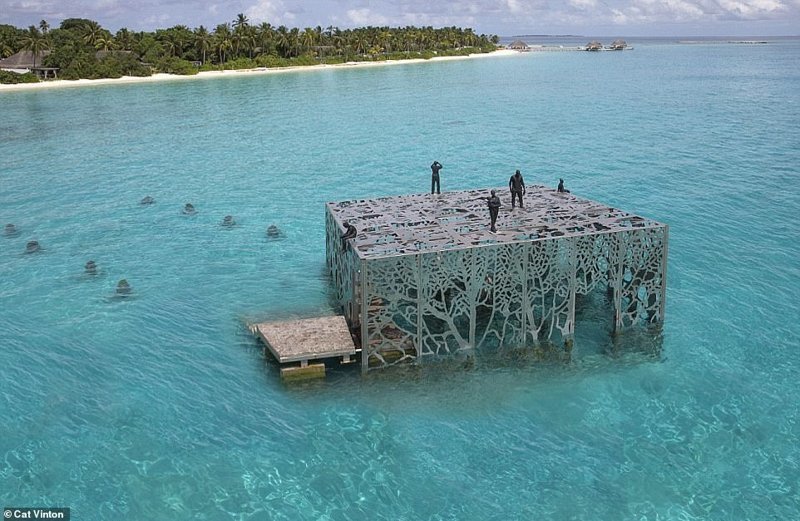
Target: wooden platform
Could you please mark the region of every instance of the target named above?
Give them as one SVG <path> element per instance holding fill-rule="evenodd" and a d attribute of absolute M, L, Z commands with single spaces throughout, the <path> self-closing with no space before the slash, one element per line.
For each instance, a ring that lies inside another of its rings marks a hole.
<path fill-rule="evenodd" d="M 287 364 L 300 361 L 300 368 L 306 368 L 310 360 L 341 357 L 344 364 L 351 361 L 350 357 L 356 354 L 356 350 L 344 316 L 332 316 L 276 322 L 254 324 L 250 326 L 251 331 L 263 341 L 266 347 L 280 364 Z"/>

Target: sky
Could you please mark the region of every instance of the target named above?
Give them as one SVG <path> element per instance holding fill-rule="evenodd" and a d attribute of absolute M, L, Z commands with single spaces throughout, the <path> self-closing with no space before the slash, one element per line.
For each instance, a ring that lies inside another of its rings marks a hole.
<path fill-rule="evenodd" d="M 300 27 L 333 26 L 341 28 L 371 26 L 446 26 L 471 27 L 479 34 L 514 35 L 661 36 L 800 36 L 800 0 L 221 0 L 0 0 L 0 23 L 23 28 L 45 20 L 55 28 L 64 18 L 88 18 L 113 31 L 123 28 L 151 31 L 180 24 L 193 28 L 203 25 L 211 29 L 220 23 L 231 22 L 238 13 L 244 13 L 254 25 L 265 21 L 275 26 Z"/>

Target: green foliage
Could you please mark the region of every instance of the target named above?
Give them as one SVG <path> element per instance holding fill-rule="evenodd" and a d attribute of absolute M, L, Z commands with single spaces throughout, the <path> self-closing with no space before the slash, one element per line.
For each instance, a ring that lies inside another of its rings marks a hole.
<path fill-rule="evenodd" d="M 199 69 L 190 62 L 181 58 L 173 57 L 165 57 L 158 61 L 155 66 L 158 71 L 162 73 L 185 75 L 193 75 L 197 74 Z"/>
<path fill-rule="evenodd" d="M 134 50 L 143 61 L 147 63 L 156 63 L 164 54 L 163 48 L 153 35 L 144 33 L 134 45 Z"/>
<path fill-rule="evenodd" d="M 344 56 L 325 56 L 321 61 L 322 63 L 334 65 L 335 64 L 341 64 L 346 63 L 345 60 Z"/>
<path fill-rule="evenodd" d="M 10 56 L 20 50 L 22 46 L 21 41 L 24 36 L 25 32 L 10 25 L 0 24 L 0 58 L 4 58 Z"/>
<path fill-rule="evenodd" d="M 61 69 L 59 76 L 68 76 L 76 74 L 78 70 L 88 70 L 95 52 L 91 46 L 84 43 L 80 35 L 70 30 L 58 29 L 48 32 L 48 37 L 51 43 L 51 52 L 44 60 L 44 65 L 48 67 L 57 67 Z M 71 74 L 67 70 L 71 64 L 77 60 L 83 65 L 79 68 L 77 62 Z M 68 79 L 76 79 L 89 76 L 74 76 Z"/>
<path fill-rule="evenodd" d="M 255 68 L 258 66 L 256 61 L 248 58 L 238 58 L 225 63 L 224 68 L 228 70 L 233 70 L 250 69 Z"/>
<path fill-rule="evenodd" d="M 89 19 L 75 18 L 69 18 L 62 21 L 59 28 L 64 30 L 82 32 L 84 28 L 93 24 L 97 23 Z"/>
<path fill-rule="evenodd" d="M 277 68 L 287 67 L 306 66 L 318 65 L 322 63 L 343 63 L 343 59 L 339 57 L 335 59 L 326 59 L 324 62 L 310 55 L 306 55 L 290 58 L 283 58 L 272 55 L 261 55 L 255 60 L 258 67 Z"/>
<path fill-rule="evenodd" d="M 97 63 L 96 74 L 100 77 L 116 78 L 124 76 L 148 76 L 152 75 L 150 67 L 143 65 L 132 53 L 123 51 L 113 51 Z"/>
<path fill-rule="evenodd" d="M 30 83 L 37 83 L 40 81 L 35 74 L 31 73 L 20 74 L 8 71 L 0 70 L 0 84 L 7 84 Z"/>
<path fill-rule="evenodd" d="M 95 79 L 100 78 L 98 68 L 98 63 L 94 54 L 82 50 L 71 56 L 71 60 L 61 70 L 59 74 L 60 78 L 71 80 L 84 79 Z"/>
<path fill-rule="evenodd" d="M 113 77 L 125 75 L 150 75 L 152 66 L 161 72 L 177 74 L 195 74 L 198 70 L 249 69 L 257 67 L 284 67 L 342 63 L 352 61 L 376 61 L 460 55 L 496 50 L 497 36 L 476 35 L 473 30 L 454 27 L 368 27 L 342 30 L 336 27 L 297 28 L 275 27 L 266 22 L 254 27 L 242 12 L 231 22 L 218 24 L 212 31 L 201 26 L 194 30 L 182 25 L 150 32 L 133 32 L 124 28 L 113 35 L 96 21 L 80 18 L 68 18 L 51 31 L 45 21 L 40 22 L 40 31 L 33 25 L 26 31 L 0 23 L 0 56 L 7 56 L 23 48 L 52 51 L 44 60 L 44 65 L 60 68 L 59 76 L 67 79 Z M 198 69 L 192 61 L 202 62 L 202 68 Z"/>

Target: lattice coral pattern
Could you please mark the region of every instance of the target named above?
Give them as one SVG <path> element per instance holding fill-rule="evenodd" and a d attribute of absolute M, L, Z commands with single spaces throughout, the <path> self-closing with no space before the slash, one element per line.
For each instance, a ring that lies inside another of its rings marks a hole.
<path fill-rule="evenodd" d="M 575 294 L 587 294 L 602 286 L 614 290 L 614 328 L 619 330 L 640 323 L 663 322 L 668 226 L 544 187 L 534 187 L 534 197 L 529 196 L 525 211 L 502 213 L 499 226 L 507 226 L 497 234 L 487 233 L 475 202 L 483 191 L 447 193 L 440 198 L 418 195 L 327 204 L 328 262 L 339 299 L 352 326 L 361 326 L 362 369 L 468 352 L 485 347 L 519 347 L 557 340 L 570 344 L 575 330 Z M 341 221 L 346 219 L 355 223 L 360 233 L 347 248 L 341 248 Z"/>

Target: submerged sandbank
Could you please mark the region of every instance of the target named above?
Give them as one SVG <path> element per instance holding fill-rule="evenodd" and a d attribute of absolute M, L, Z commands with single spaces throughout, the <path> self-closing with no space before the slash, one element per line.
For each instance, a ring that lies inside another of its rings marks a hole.
<path fill-rule="evenodd" d="M 89 86 L 106 85 L 115 85 L 169 81 L 185 81 L 235 76 L 269 74 L 303 71 L 311 71 L 340 68 L 369 67 L 428 62 L 502 56 L 517 55 L 517 51 L 502 49 L 489 53 L 473 54 L 463 56 L 446 56 L 427 59 L 418 58 L 402 60 L 388 60 L 373 62 L 349 62 L 338 64 L 323 64 L 307 66 L 302 66 L 215 71 L 204 71 L 191 76 L 160 73 L 145 77 L 135 77 L 125 76 L 121 78 L 116 78 L 68 80 L 49 80 L 37 83 L 7 84 L 0 84 L 0 92 Z"/>

